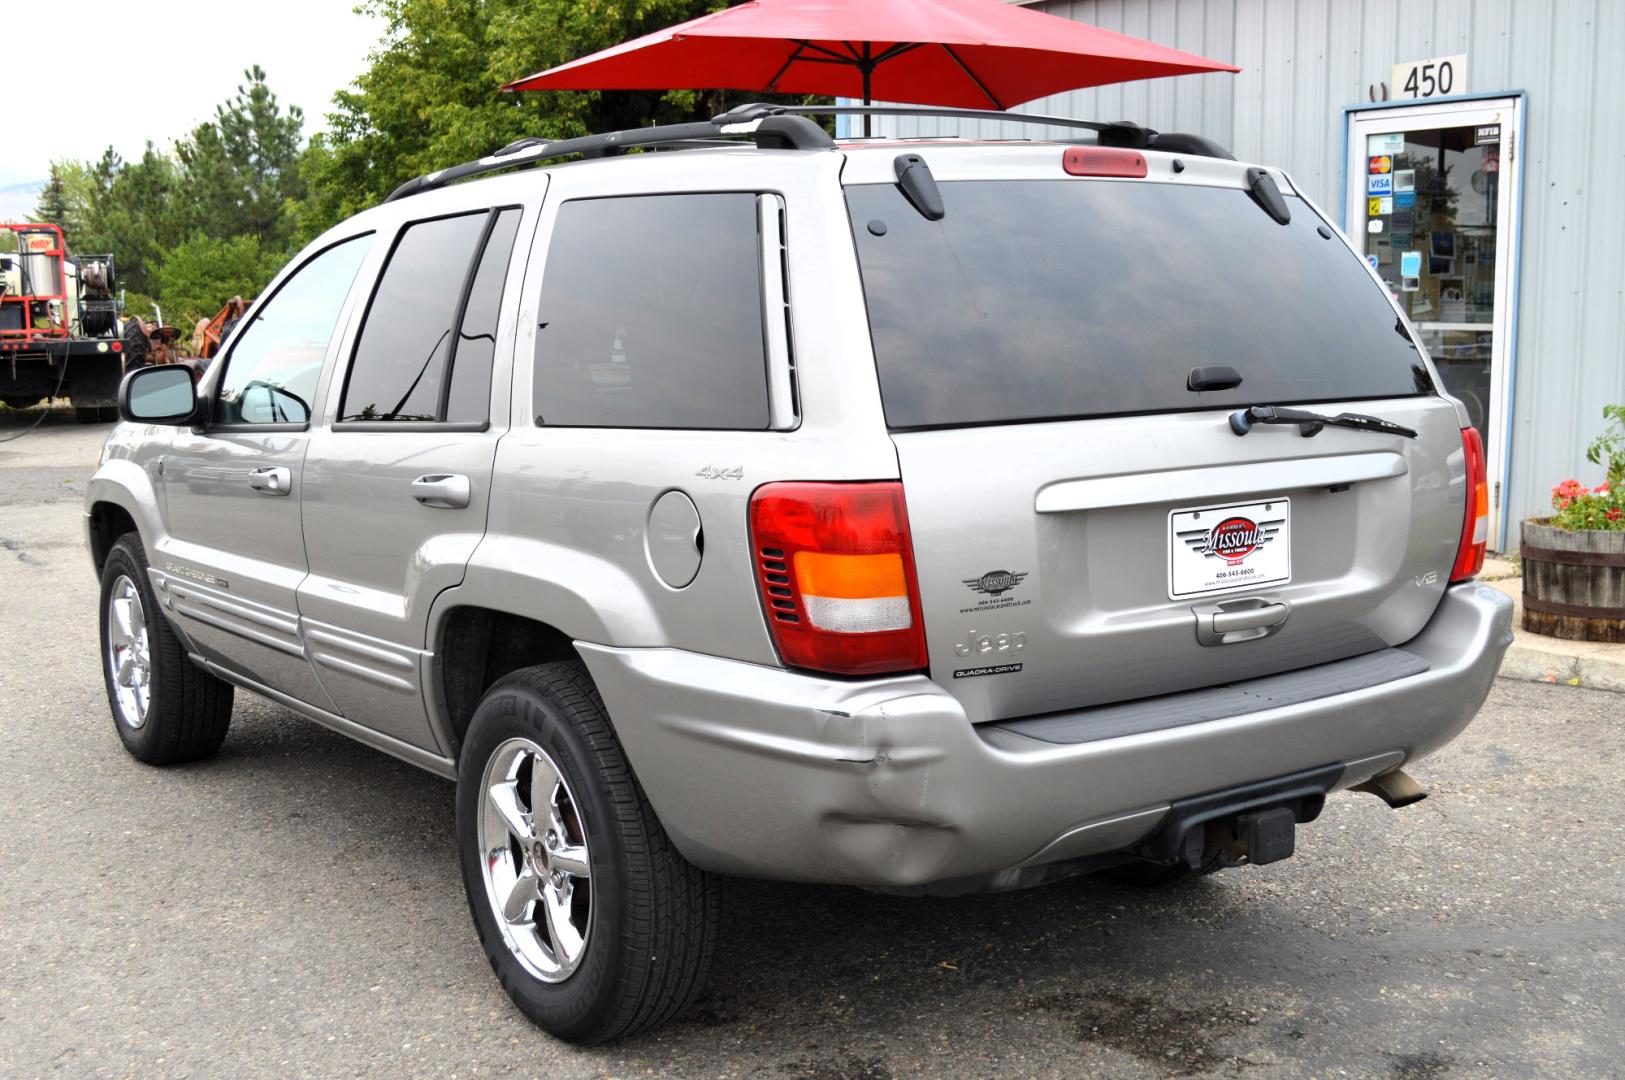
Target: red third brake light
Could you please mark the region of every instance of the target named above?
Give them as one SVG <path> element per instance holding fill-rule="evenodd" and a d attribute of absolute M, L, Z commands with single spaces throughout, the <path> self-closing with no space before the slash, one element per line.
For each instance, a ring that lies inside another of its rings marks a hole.
<path fill-rule="evenodd" d="M 1481 436 L 1474 427 L 1461 429 L 1465 461 L 1466 497 L 1462 530 L 1457 556 L 1450 578 L 1452 583 L 1471 579 L 1481 571 L 1485 557 L 1489 524 L 1489 498 L 1486 463 Z"/>
<path fill-rule="evenodd" d="M 867 675 L 924 669 L 926 650 L 902 484 L 891 481 L 864 483 L 787 482 L 764 485 L 753 494 L 750 506 L 752 549 L 764 611 L 780 656 L 787 665 L 844 675 Z"/>
<path fill-rule="evenodd" d="M 1121 177 L 1142 178 L 1148 175 L 1147 162 L 1143 155 L 1131 149 L 1111 147 L 1071 147 L 1063 153 L 1063 169 L 1068 175 L 1079 176 Z"/>

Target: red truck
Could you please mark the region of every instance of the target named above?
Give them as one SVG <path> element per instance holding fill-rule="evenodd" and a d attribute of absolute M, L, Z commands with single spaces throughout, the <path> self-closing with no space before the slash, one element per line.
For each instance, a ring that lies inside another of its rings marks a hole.
<path fill-rule="evenodd" d="M 129 351 L 120 337 L 119 305 L 115 292 L 114 255 L 75 256 L 69 252 L 60 228 L 51 224 L 0 224 L 0 401 L 11 408 L 25 408 L 47 398 L 69 398 L 82 422 L 111 417 Z M 6 244 L 8 234 L 16 243 Z"/>

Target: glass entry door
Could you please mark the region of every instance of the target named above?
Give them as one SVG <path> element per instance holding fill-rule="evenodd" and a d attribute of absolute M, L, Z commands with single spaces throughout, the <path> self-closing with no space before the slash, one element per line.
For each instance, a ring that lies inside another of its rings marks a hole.
<path fill-rule="evenodd" d="M 1510 393 L 1506 359 L 1509 353 L 1519 200 L 1516 160 L 1521 114 L 1521 100 L 1508 98 L 1360 110 L 1350 114 L 1346 229 L 1415 325 L 1450 394 L 1462 400 L 1485 442 L 1494 511 L 1499 511 L 1501 480 L 1505 477 Z M 1500 514 L 1491 512 L 1491 548 L 1501 549 Z"/>

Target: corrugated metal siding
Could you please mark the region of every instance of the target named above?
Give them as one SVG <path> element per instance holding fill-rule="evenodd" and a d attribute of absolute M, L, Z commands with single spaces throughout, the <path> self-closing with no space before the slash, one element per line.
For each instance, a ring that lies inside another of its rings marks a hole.
<path fill-rule="evenodd" d="M 1573 474 L 1597 483 L 1601 472 L 1583 462 L 1583 449 L 1600 427 L 1602 404 L 1625 401 L 1625 4 L 1610 0 L 1052 0 L 1027 6 L 1237 64 L 1242 74 L 1191 76 L 1078 91 L 1027 104 L 1022 109 L 1099 119 L 1131 119 L 1164 131 L 1189 131 L 1213 137 L 1243 159 L 1281 165 L 1334 218 L 1342 215 L 1343 106 L 1365 102 L 1369 85 L 1387 81 L 1396 61 L 1467 52 L 1469 93 L 1520 89 L 1528 93 L 1523 145 L 1525 183 L 1511 474 L 1504 496 L 1511 514 L 1507 546 L 1516 545 L 1518 519 L 1547 510 L 1551 485 Z M 1019 136 L 1036 130 L 1001 124 L 882 120 L 875 133 Z"/>

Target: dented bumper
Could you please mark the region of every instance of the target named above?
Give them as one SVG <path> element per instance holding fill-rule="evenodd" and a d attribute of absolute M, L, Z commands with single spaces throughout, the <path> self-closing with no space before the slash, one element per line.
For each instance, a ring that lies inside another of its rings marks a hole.
<path fill-rule="evenodd" d="M 1340 789 L 1435 750 L 1461 731 L 1481 707 L 1511 636 L 1511 602 L 1491 588 L 1470 584 L 1450 588 L 1425 630 L 1402 648 L 1426 661 L 1427 671 L 1386 683 L 1260 712 L 1063 746 L 971 724 L 957 700 L 923 675 L 862 682 L 840 681 L 670 649 L 618 649 L 579 643 L 638 777 L 669 834 L 687 859 L 715 872 L 790 880 L 902 887 L 989 875 L 992 886 L 1020 884 L 1024 869 L 1128 848 L 1155 830 L 1175 800 L 1326 765 L 1341 765 Z"/>

